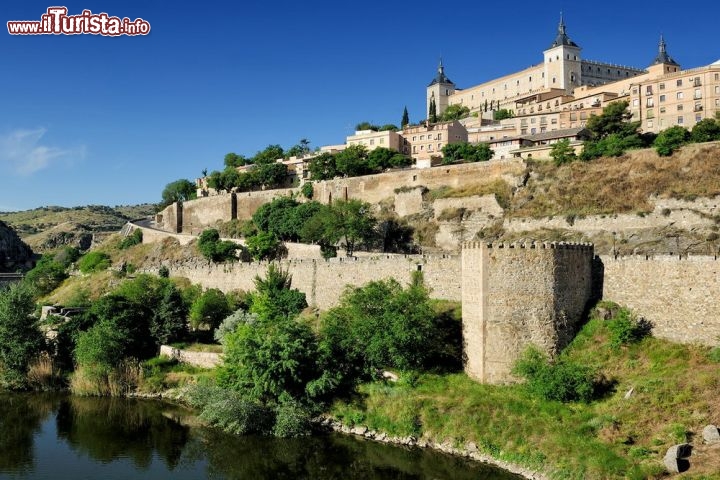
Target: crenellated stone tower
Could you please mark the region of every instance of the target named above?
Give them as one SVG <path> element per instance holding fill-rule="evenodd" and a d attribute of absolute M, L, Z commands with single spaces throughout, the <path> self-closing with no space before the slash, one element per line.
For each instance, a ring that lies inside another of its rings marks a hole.
<path fill-rule="evenodd" d="M 592 267 L 594 251 L 592 244 L 555 243 L 507 244 L 492 244 L 469 242 L 462 246 L 462 270 L 463 337 L 466 360 L 465 371 L 471 377 L 483 383 L 501 383 L 513 380 L 511 373 L 512 364 L 531 343 L 552 356 L 571 341 L 592 296 Z"/>

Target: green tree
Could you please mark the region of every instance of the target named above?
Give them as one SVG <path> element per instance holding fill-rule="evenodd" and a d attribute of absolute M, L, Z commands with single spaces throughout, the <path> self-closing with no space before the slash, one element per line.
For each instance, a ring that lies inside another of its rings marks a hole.
<path fill-rule="evenodd" d="M 469 116 L 470 112 L 469 108 L 465 106 L 458 104 L 454 104 L 448 106 L 441 116 L 441 121 L 446 121 L 457 120 Z M 434 98 L 432 101 L 434 102 Z"/>
<path fill-rule="evenodd" d="M 506 119 L 512 118 L 514 115 L 512 110 L 506 109 L 498 109 L 500 110 L 495 110 L 493 113 L 493 120 L 496 121 L 500 121 Z"/>
<path fill-rule="evenodd" d="M 174 285 L 169 283 L 163 290 L 162 297 L 154 310 L 154 314 L 150 324 L 150 333 L 155 340 L 157 344 L 165 344 L 183 339 L 187 332 L 187 326 L 188 308 L 184 302 L 180 291 Z"/>
<path fill-rule="evenodd" d="M 310 141 L 304 138 L 299 141 L 299 143 L 295 145 L 285 152 L 286 158 L 295 157 L 301 157 L 309 153 L 310 153 Z"/>
<path fill-rule="evenodd" d="M 254 178 L 258 185 L 264 188 L 277 188 L 283 185 L 288 175 L 287 165 L 282 163 L 274 162 L 272 163 L 260 163 L 252 170 Z"/>
<path fill-rule="evenodd" d="M 35 267 L 25 275 L 24 282 L 33 288 L 35 292 L 38 296 L 45 296 L 57 288 L 68 276 L 66 272 L 66 266 L 55 260 L 54 255 L 46 254 L 38 261 Z"/>
<path fill-rule="evenodd" d="M 257 152 L 253 158 L 251 162 L 257 165 L 268 164 L 276 163 L 278 159 L 286 158 L 284 151 L 280 145 L 274 144 L 276 145 L 268 145 L 264 150 Z"/>
<path fill-rule="evenodd" d="M 429 105 L 428 116 L 428 121 L 431 123 L 435 123 L 438 121 L 436 104 L 435 101 L 434 96 L 430 101 Z"/>
<path fill-rule="evenodd" d="M 435 314 L 430 305 L 428 296 L 421 279 L 405 289 L 394 279 L 371 282 L 359 288 L 349 289 L 343 294 L 339 306 L 329 310 L 322 320 L 321 335 L 326 348 L 331 352 L 330 356 L 337 359 L 337 369 L 345 379 L 354 378 L 386 368 L 396 368 L 404 370 L 415 370 L 427 367 L 438 349 L 444 348 L 440 341 L 443 336 L 435 319 Z"/>
<path fill-rule="evenodd" d="M 691 134 L 683 127 L 676 125 L 660 132 L 655 140 L 654 146 L 659 156 L 669 156 L 683 145 L 689 141 Z"/>
<path fill-rule="evenodd" d="M 307 181 L 302 185 L 301 190 L 301 192 L 305 198 L 310 199 L 312 199 L 314 192 L 313 184 L 311 181 Z"/>
<path fill-rule="evenodd" d="M 590 132 L 592 139 L 597 140 L 604 138 L 612 134 L 618 134 L 622 137 L 625 137 L 636 134 L 641 122 L 629 122 L 632 116 L 628 109 L 629 103 L 626 101 L 616 101 L 604 107 L 601 115 L 591 115 L 586 124 L 586 129 Z"/>
<path fill-rule="evenodd" d="M 110 267 L 112 262 L 108 254 L 98 251 L 92 251 L 81 257 L 78 263 L 78 267 L 82 273 L 90 273 L 102 271 Z"/>
<path fill-rule="evenodd" d="M 272 262 L 268 267 L 265 278 L 256 276 L 254 280 L 256 291 L 252 296 L 250 311 L 258 315 L 261 320 L 273 320 L 285 318 L 293 318 L 307 306 L 306 295 L 296 289 L 292 289 L 292 277 L 288 271 L 282 269 Z"/>
<path fill-rule="evenodd" d="M 192 182 L 186 179 L 179 179 L 166 185 L 161 194 L 162 198 L 160 205 L 160 210 L 175 202 L 181 202 L 197 198 L 196 197 L 196 185 Z"/>
<path fill-rule="evenodd" d="M 351 256 L 359 244 L 371 242 L 375 236 L 375 229 L 377 222 L 372 213 L 370 204 L 356 200 L 338 201 L 332 205 L 326 218 L 325 235 L 330 244 L 335 244 L 339 241 L 346 250 L 346 255 Z"/>
<path fill-rule="evenodd" d="M 357 124 L 356 123 L 355 130 L 358 131 L 365 130 L 369 130 L 378 131 L 379 127 L 378 126 L 366 121 L 364 121 Z"/>
<path fill-rule="evenodd" d="M 242 155 L 237 154 L 232 152 L 225 155 L 224 160 L 224 165 L 227 167 L 237 168 L 245 165 L 248 163 L 247 159 Z"/>
<path fill-rule="evenodd" d="M 220 385 L 243 393 L 253 399 L 266 404 L 276 405 L 287 397 L 310 404 L 330 390 L 332 383 L 320 365 L 322 354 L 319 350 L 317 339 L 309 327 L 294 320 L 288 318 L 271 321 L 260 320 L 251 324 L 245 323 L 239 324 L 235 331 L 225 336 L 223 353 L 224 363 L 217 375 Z"/>
<path fill-rule="evenodd" d="M 102 319 L 86 331 L 79 334 L 75 350 L 75 359 L 78 365 L 89 369 L 96 374 L 107 374 L 126 357 L 126 341 L 128 332 L 116 323 L 108 319 Z"/>
<path fill-rule="evenodd" d="M 214 229 L 207 229 L 202 232 L 198 239 L 197 244 L 198 249 L 205 258 L 214 262 L 223 262 L 227 260 L 231 260 L 236 258 L 236 251 L 242 247 L 229 240 L 221 241 L 218 230 Z"/>
<path fill-rule="evenodd" d="M 442 149 L 443 157 L 443 163 L 447 164 L 450 163 L 462 161 L 468 162 L 489 161 L 492 157 L 494 152 L 486 143 L 470 144 L 466 142 L 461 143 L 446 144 Z"/>
<path fill-rule="evenodd" d="M 554 161 L 555 165 L 559 165 L 571 162 L 576 159 L 576 155 L 574 149 L 570 144 L 569 139 L 564 139 L 555 143 L 551 149 L 550 154 Z"/>
<path fill-rule="evenodd" d="M 281 244 L 276 235 L 272 233 L 259 231 L 256 235 L 247 237 L 246 240 L 247 251 L 254 260 L 258 261 L 268 259 L 275 259 L 278 255 Z"/>
<path fill-rule="evenodd" d="M 335 154 L 335 164 L 338 173 L 351 177 L 363 175 L 370 173 L 367 163 L 367 159 L 368 153 L 366 147 L 358 144 L 349 146 L 341 152 Z"/>
<path fill-rule="evenodd" d="M 227 298 L 224 293 L 217 289 L 211 288 L 202 293 L 193 303 L 190 309 L 190 324 L 194 330 L 203 326 L 212 329 L 217 328 L 225 317 L 229 315 L 231 311 Z"/>
<path fill-rule="evenodd" d="M 401 128 L 405 127 L 410 123 L 408 111 L 406 106 L 405 105 L 403 112 L 401 122 Z"/>
<path fill-rule="evenodd" d="M 394 132 L 399 130 L 397 126 L 393 124 L 386 124 L 379 127 L 379 131 L 394 131 Z"/>
<path fill-rule="evenodd" d="M 25 385 L 25 376 L 31 359 L 38 355 L 44 347 L 43 335 L 38 328 L 36 319 L 32 316 L 35 308 L 34 299 L 34 293 L 28 285 L 21 283 L 0 289 L 0 382 L 4 387 L 21 388 Z"/>
<path fill-rule="evenodd" d="M 706 118 L 697 123 L 693 128 L 691 134 L 691 140 L 696 143 L 720 140 L 720 121 L 712 119 Z"/>
<path fill-rule="evenodd" d="M 309 165 L 309 169 L 312 179 L 316 181 L 327 180 L 331 179 L 338 175 L 336 164 L 335 156 L 327 152 L 324 152 L 310 160 Z"/>

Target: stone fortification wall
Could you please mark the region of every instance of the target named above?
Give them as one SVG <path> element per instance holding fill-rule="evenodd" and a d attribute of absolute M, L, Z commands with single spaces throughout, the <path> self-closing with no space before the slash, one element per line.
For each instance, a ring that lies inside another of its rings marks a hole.
<path fill-rule="evenodd" d="M 611 256 L 601 256 L 604 273 L 603 297 L 629 307 L 653 323 L 653 336 L 684 343 L 698 343 L 708 345 L 720 345 L 720 260 L 713 256 L 692 256 L 688 257 L 668 256 L 647 257 L 643 256 L 620 257 L 616 259 Z"/>
<path fill-rule="evenodd" d="M 184 202 L 182 206 L 182 233 L 199 234 L 202 230 L 219 222 L 225 222 L 237 217 L 237 199 L 235 194 L 226 194 L 209 197 L 200 198 L 195 200 Z"/>
<path fill-rule="evenodd" d="M 293 275 L 293 286 L 306 294 L 308 303 L 324 310 L 337 305 L 346 285 L 360 286 L 371 281 L 392 278 L 404 284 L 409 284 L 412 272 L 420 269 L 423 273 L 426 285 L 430 288 L 432 297 L 437 298 L 459 301 L 461 297 L 460 276 L 460 262 L 458 256 L 442 255 L 433 256 L 423 255 L 382 255 L 360 258 L 345 258 L 341 257 L 327 260 L 303 259 L 281 261 L 280 265 Z M 214 264 L 199 260 L 190 262 L 168 264 L 171 276 L 187 277 L 191 282 L 200 284 L 208 288 L 217 288 L 226 292 L 237 289 L 251 291 L 255 289 L 253 281 L 256 275 L 264 277 L 268 266 L 266 262 Z"/>
<path fill-rule="evenodd" d="M 518 175 L 524 171 L 525 163 L 520 159 L 509 159 L 486 162 L 481 162 L 421 169 L 408 169 L 388 172 L 380 174 L 324 181 L 314 183 L 314 193 L 313 198 L 324 203 L 334 200 L 343 200 L 349 198 L 357 199 L 375 204 L 387 198 L 395 196 L 395 189 L 422 186 L 433 189 L 443 186 L 457 188 L 474 184 L 491 177 L 500 178 L 506 176 Z"/>
<path fill-rule="evenodd" d="M 219 365 L 222 361 L 220 354 L 212 352 L 198 352 L 178 349 L 167 345 L 162 345 L 160 348 L 160 355 L 175 359 L 179 362 L 197 366 L 203 368 L 213 368 Z"/>
<path fill-rule="evenodd" d="M 462 279 L 463 335 L 465 344 L 466 370 L 469 376 L 487 383 L 497 383 L 509 380 L 512 364 L 526 347 L 532 344 L 551 354 L 555 353 L 571 339 L 591 297 L 593 248 L 591 244 L 538 244 L 518 245 L 490 244 L 471 242 L 464 245 L 462 253 Z"/>

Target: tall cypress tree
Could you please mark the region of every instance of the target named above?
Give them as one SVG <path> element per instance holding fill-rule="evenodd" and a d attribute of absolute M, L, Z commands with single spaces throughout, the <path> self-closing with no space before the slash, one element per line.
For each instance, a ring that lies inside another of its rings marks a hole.
<path fill-rule="evenodd" d="M 435 123 L 437 122 L 437 118 L 436 105 L 434 98 L 431 98 L 430 103 L 428 117 L 429 122 L 431 123 Z"/>
<path fill-rule="evenodd" d="M 406 106 L 405 105 L 404 109 L 401 122 L 401 128 L 403 128 L 409 124 L 409 116 L 408 111 Z"/>

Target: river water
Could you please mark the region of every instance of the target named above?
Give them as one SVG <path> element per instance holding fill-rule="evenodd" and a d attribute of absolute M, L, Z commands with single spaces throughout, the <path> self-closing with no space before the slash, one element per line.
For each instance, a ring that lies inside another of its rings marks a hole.
<path fill-rule="evenodd" d="M 0 393 L 0 479 L 46 479 L 50 480 L 115 479 L 248 479 L 252 480 L 273 479 L 483 479 L 514 480 L 520 477 L 491 467 L 430 451 L 389 446 L 336 434 L 322 435 L 300 439 L 281 439 L 231 436 L 213 429 L 195 426 L 191 413 L 176 406 L 149 400 L 90 398 L 60 395 Z"/>

